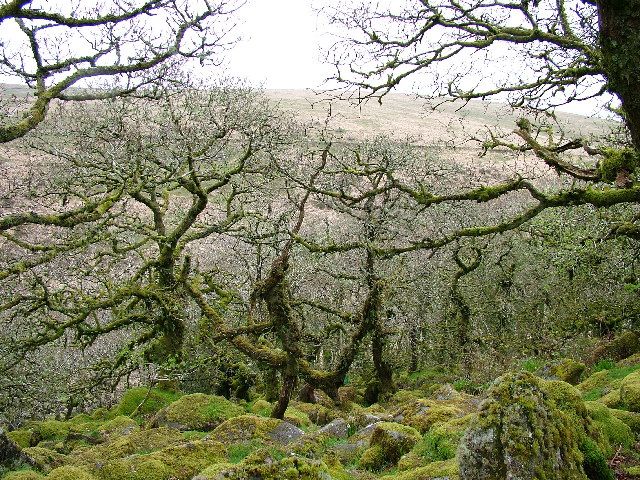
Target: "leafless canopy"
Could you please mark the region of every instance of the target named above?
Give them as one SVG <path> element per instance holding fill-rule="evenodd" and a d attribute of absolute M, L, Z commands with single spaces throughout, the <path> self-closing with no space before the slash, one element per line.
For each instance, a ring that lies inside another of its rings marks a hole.
<path fill-rule="evenodd" d="M 331 22 L 349 37 L 338 42 L 330 58 L 337 68 L 333 79 L 350 85 L 350 91 L 380 98 L 418 72 L 426 77 L 421 89 L 428 88 L 428 95 L 441 96 L 465 100 L 503 94 L 514 104 L 542 108 L 601 95 L 605 90 L 604 72 L 598 46 L 598 16 L 595 2 L 584 0 L 406 0 L 398 2 L 357 2 L 357 6 L 349 10 L 342 7 L 327 10 Z"/>
<path fill-rule="evenodd" d="M 229 36 L 233 26 L 228 17 L 245 2 L 241 0 L 106 0 L 97 2 L 29 0 L 3 0 L 0 4 L 0 74 L 19 79 L 33 90 L 36 99 L 24 106 L 19 115 L 2 118 L 0 122 L 0 144 L 23 136 L 43 121 L 51 100 L 90 100 L 135 93 L 172 78 L 172 68 L 185 59 L 197 59 L 202 63 L 216 60 L 221 52 L 235 40 Z"/>

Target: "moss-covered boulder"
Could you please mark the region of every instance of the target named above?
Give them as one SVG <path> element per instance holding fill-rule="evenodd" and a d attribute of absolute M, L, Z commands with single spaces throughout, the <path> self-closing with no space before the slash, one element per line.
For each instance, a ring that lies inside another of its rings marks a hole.
<path fill-rule="evenodd" d="M 271 435 L 277 429 L 280 424 L 285 423 L 281 420 L 272 418 L 260 417 L 253 415 L 242 415 L 225 421 L 208 434 L 208 438 L 216 439 L 226 444 L 231 444 L 247 442 L 252 440 L 265 441 L 273 440 Z"/>
<path fill-rule="evenodd" d="M 68 461 L 68 457 L 65 455 L 49 449 L 41 447 L 30 447 L 25 449 L 24 448 L 24 453 L 34 460 L 39 469 L 47 472 L 57 467 L 65 465 Z"/>
<path fill-rule="evenodd" d="M 606 442 L 604 445 L 604 452 L 607 457 L 614 454 L 618 447 L 630 448 L 634 441 L 634 436 L 629 426 L 612 414 L 612 411 L 607 407 L 599 402 L 585 402 L 589 415 L 593 422 L 602 434 Z"/>
<path fill-rule="evenodd" d="M 152 423 L 155 426 L 163 425 L 183 431 L 192 430 L 208 431 L 213 429 L 226 420 L 241 415 L 245 412 L 243 408 L 223 397 L 196 393 L 197 394 L 186 395 L 169 405 L 157 414 Z"/>
<path fill-rule="evenodd" d="M 318 403 L 313 403 L 297 402 L 297 401 L 290 404 L 299 411 L 305 413 L 314 425 L 323 426 L 335 419 L 340 417 L 342 414 L 334 409 L 330 408 Z"/>
<path fill-rule="evenodd" d="M 225 460 L 227 453 L 226 447 L 222 443 L 213 441 L 194 441 L 180 445 L 168 447 L 148 454 L 133 455 L 113 460 L 103 465 L 95 465 L 95 473 L 103 480 L 167 480 L 171 479 L 184 480 L 190 479 L 199 472 L 208 466 Z"/>
<path fill-rule="evenodd" d="M 573 480 L 587 480 L 582 466 L 583 456 L 580 450 L 581 433 L 572 420 L 571 416 L 561 411 L 545 389 L 544 381 L 526 372 L 507 374 L 497 380 L 491 387 L 477 417 L 462 437 L 458 451 L 461 478 L 479 480 L 504 480 L 508 479 L 531 480 L 545 478 Z"/>
<path fill-rule="evenodd" d="M 454 458 L 461 439 L 465 431 L 474 419 L 476 414 L 470 414 L 464 417 L 454 419 L 444 423 L 438 424 L 426 433 L 412 451 L 422 458 L 425 463 L 447 460 Z"/>
<path fill-rule="evenodd" d="M 640 434 L 640 413 L 632 412 L 616 409 L 610 408 L 610 413 L 616 418 L 620 420 L 626 424 L 630 428 L 632 432 L 636 435 Z"/>
<path fill-rule="evenodd" d="M 81 449 L 70 453 L 68 461 L 76 465 L 87 466 L 91 469 L 98 465 L 102 465 L 112 460 L 138 454 L 151 452 L 172 446 L 184 443 L 184 438 L 180 431 L 164 427 L 135 431 L 128 435 L 113 438 L 106 442 L 86 449 Z"/>
<path fill-rule="evenodd" d="M 225 464 L 213 465 L 199 473 L 193 480 L 221 480 L 225 479 L 234 480 L 259 479 L 264 480 L 288 479 L 311 480 L 340 480 L 349 478 L 346 474 L 341 478 L 337 475 L 322 461 L 296 457 L 287 457 L 287 458 L 256 463 L 243 463 L 236 465 Z"/>
<path fill-rule="evenodd" d="M 20 429 L 5 433 L 7 437 L 11 439 L 17 445 L 21 448 L 26 448 L 37 445 L 37 442 L 33 430 L 29 429 Z"/>
<path fill-rule="evenodd" d="M 544 366 L 537 374 L 543 378 L 559 380 L 566 382 L 572 385 L 577 385 L 580 381 L 580 379 L 586 368 L 585 364 L 571 359 L 566 358 L 564 359 L 558 360 Z"/>
<path fill-rule="evenodd" d="M 263 399 L 258 399 L 251 405 L 250 410 L 253 414 L 266 417 L 270 416 L 271 412 L 273 409 L 273 405 L 269 402 Z"/>
<path fill-rule="evenodd" d="M 459 473 L 459 466 L 455 459 L 433 462 L 428 465 L 408 470 L 406 472 L 398 473 L 380 477 L 382 479 L 387 480 L 457 480 L 460 478 Z M 461 477 L 465 480 L 472 480 L 472 477 Z"/>
<path fill-rule="evenodd" d="M 402 455 L 409 452 L 421 438 L 420 433 L 414 428 L 399 424 L 390 422 L 378 422 L 373 430 L 369 443 L 369 447 L 363 454 L 360 460 L 360 466 L 368 470 L 378 471 L 387 466 L 396 464 Z"/>
<path fill-rule="evenodd" d="M 41 480 L 46 477 L 40 473 L 33 470 L 22 470 L 10 472 L 3 476 L 1 480 Z"/>
<path fill-rule="evenodd" d="M 117 416 L 111 420 L 107 421 L 98 428 L 98 432 L 103 436 L 107 438 L 128 435 L 140 429 L 136 421 L 127 416 Z"/>
<path fill-rule="evenodd" d="M 2 428 L 0 428 L 0 473 L 4 470 L 16 470 L 22 466 L 35 466 L 36 464 L 33 458 L 24 452 L 12 439 L 7 436 Z"/>
<path fill-rule="evenodd" d="M 45 477 L 49 480 L 96 480 L 96 478 L 84 469 L 78 467 L 70 466 L 63 466 L 53 470 Z"/>
<path fill-rule="evenodd" d="M 589 363 L 594 364 L 599 361 L 605 359 L 620 361 L 633 355 L 640 352 L 640 336 L 632 331 L 626 331 L 610 340 L 604 341 L 597 345 L 591 354 L 589 359 Z"/>
<path fill-rule="evenodd" d="M 640 370 L 637 370 L 624 378 L 620 386 L 620 401 L 630 410 L 636 412 L 640 412 Z"/>
<path fill-rule="evenodd" d="M 167 391 L 156 388 L 140 387 L 136 387 L 128 390 L 124 393 L 115 411 L 120 415 L 131 416 L 132 414 L 141 415 L 149 415 L 154 414 L 179 398 L 179 394 L 173 391 Z"/>
<path fill-rule="evenodd" d="M 289 406 L 285 412 L 284 416 L 284 420 L 300 428 L 305 428 L 310 427 L 312 423 L 308 414 L 300 410 L 295 407 Z"/>
<path fill-rule="evenodd" d="M 431 427 L 437 423 L 445 422 L 457 417 L 465 416 L 466 410 L 462 402 L 457 399 L 452 401 L 442 401 L 430 399 L 420 399 L 405 404 L 393 412 L 393 421 L 412 427 L 423 433 L 427 432 Z"/>

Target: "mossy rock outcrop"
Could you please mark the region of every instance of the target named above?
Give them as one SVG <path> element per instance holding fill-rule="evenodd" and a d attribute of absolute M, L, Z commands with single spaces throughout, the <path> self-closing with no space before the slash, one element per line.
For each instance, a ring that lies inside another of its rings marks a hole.
<path fill-rule="evenodd" d="M 195 476 L 192 480 L 222 480 L 226 479 L 233 480 L 260 479 L 265 480 L 282 480 L 286 479 L 295 480 L 340 480 L 350 478 L 338 469 L 335 473 L 323 461 L 296 457 L 288 457 L 283 459 L 266 461 L 256 463 L 246 462 L 237 465 L 225 464 L 212 465 Z"/>
<path fill-rule="evenodd" d="M 69 462 L 77 465 L 88 466 L 91 468 L 96 465 L 100 465 L 116 459 L 138 454 L 150 452 L 177 445 L 184 443 L 184 438 L 180 431 L 164 427 L 135 431 L 128 435 L 116 437 L 105 443 L 88 448 L 72 452 L 69 456 Z"/>
<path fill-rule="evenodd" d="M 636 333 L 632 331 L 626 331 L 610 340 L 601 342 L 592 352 L 589 359 L 589 364 L 594 364 L 600 360 L 607 359 L 617 361 L 622 360 L 640 352 L 640 336 Z"/>
<path fill-rule="evenodd" d="M 369 448 L 363 452 L 359 463 L 362 468 L 374 471 L 378 471 L 387 466 L 394 465 L 398 462 L 401 456 L 410 451 L 421 439 L 420 433 L 414 428 L 399 424 L 390 422 L 380 422 L 376 424 L 369 441 Z"/>
<path fill-rule="evenodd" d="M 68 461 L 68 457 L 65 455 L 49 449 L 41 447 L 30 447 L 23 450 L 26 455 L 34 460 L 38 468 L 39 469 L 47 472 L 57 467 L 65 465 Z"/>
<path fill-rule="evenodd" d="M 33 458 L 24 452 L 11 438 L 7 436 L 2 428 L 0 428 L 0 474 L 4 470 L 16 470 L 22 466 L 35 466 L 36 464 Z"/>
<path fill-rule="evenodd" d="M 543 378 L 555 380 L 560 380 L 568 383 L 572 385 L 577 385 L 580 381 L 580 379 L 586 368 L 585 364 L 571 359 L 565 358 L 546 365 L 536 373 Z"/>
<path fill-rule="evenodd" d="M 393 421 L 412 427 L 423 433 L 427 432 L 431 427 L 437 423 L 445 422 L 455 418 L 465 416 L 467 409 L 463 402 L 458 400 L 448 401 L 442 401 L 430 399 L 421 399 L 406 403 L 393 412 Z"/>
<path fill-rule="evenodd" d="M 405 472 L 379 477 L 384 480 L 457 480 L 461 478 L 459 475 L 459 467 L 457 462 L 454 458 L 450 460 L 433 462 L 425 466 L 412 469 Z M 470 477 L 464 480 L 472 480 Z"/>
<path fill-rule="evenodd" d="M 115 411 L 120 415 L 130 416 L 135 413 L 137 415 L 149 415 L 154 414 L 178 399 L 181 395 L 175 392 L 163 390 L 156 388 L 140 387 L 136 387 L 128 390 L 124 393 Z"/>
<path fill-rule="evenodd" d="M 640 370 L 637 370 L 624 378 L 621 383 L 620 388 L 620 401 L 630 410 L 634 412 L 640 412 Z"/>
<path fill-rule="evenodd" d="M 98 480 L 94 476 L 84 469 L 72 466 L 63 466 L 53 470 L 45 477 L 49 480 Z"/>
<path fill-rule="evenodd" d="M 7 437 L 11 439 L 17 445 L 21 448 L 26 448 L 37 445 L 36 437 L 32 429 L 19 429 L 6 433 Z"/>
<path fill-rule="evenodd" d="M 6 475 L 2 477 L 2 480 L 41 480 L 45 478 L 42 474 L 32 470 L 21 470 L 7 473 Z"/>
<path fill-rule="evenodd" d="M 292 424 L 278 419 L 261 417 L 253 415 L 240 415 L 224 422 L 214 429 L 207 437 L 218 440 L 228 444 L 248 442 L 254 440 L 270 442 L 281 444 L 287 444 L 303 436 L 304 432 Z"/>
<path fill-rule="evenodd" d="M 545 389 L 544 381 L 526 372 L 501 376 L 491 387 L 478 415 L 462 438 L 458 451 L 461 478 L 479 480 L 504 480 L 508 479 L 531 480 L 545 478 L 572 480 L 587 480 L 582 464 L 583 456 L 580 450 L 581 431 L 574 424 L 570 415 L 561 411 Z"/>
<path fill-rule="evenodd" d="M 127 416 L 118 416 L 101 425 L 98 429 L 98 432 L 104 437 L 109 438 L 127 435 L 139 430 L 139 426 L 134 420 Z"/>
<path fill-rule="evenodd" d="M 595 425 L 603 435 L 605 442 L 603 449 L 606 456 L 612 456 L 619 447 L 628 448 L 632 446 L 634 442 L 634 436 L 629 426 L 613 414 L 612 410 L 599 402 L 585 402 L 589 415 Z"/>
<path fill-rule="evenodd" d="M 342 414 L 334 409 L 330 408 L 318 403 L 311 403 L 299 402 L 291 402 L 291 406 L 296 408 L 297 410 L 306 414 L 312 423 L 319 426 L 323 426 L 341 416 Z"/>
<path fill-rule="evenodd" d="M 223 397 L 196 393 L 197 394 L 186 395 L 169 405 L 157 414 L 152 423 L 154 425 L 163 425 L 183 431 L 192 430 L 208 431 L 213 429 L 228 419 L 241 415 L 245 412 L 243 408 Z"/>
<path fill-rule="evenodd" d="M 102 480 L 167 480 L 171 479 L 188 480 L 208 466 L 225 460 L 227 455 L 226 447 L 222 443 L 213 441 L 195 441 L 180 445 L 168 447 L 149 454 L 133 455 L 113 460 L 104 465 L 95 465 L 95 474 Z"/>
<path fill-rule="evenodd" d="M 454 419 L 444 423 L 438 424 L 426 433 L 412 451 L 423 459 L 423 463 L 428 463 L 447 460 L 454 458 L 461 439 L 465 431 L 475 418 L 476 414 L 470 414 L 464 417 Z"/>

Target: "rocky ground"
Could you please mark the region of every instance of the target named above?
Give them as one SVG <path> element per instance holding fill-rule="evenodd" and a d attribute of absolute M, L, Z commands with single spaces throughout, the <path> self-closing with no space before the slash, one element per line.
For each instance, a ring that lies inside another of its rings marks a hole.
<path fill-rule="evenodd" d="M 119 404 L 110 409 L 101 408 L 65 421 L 52 419 L 28 422 L 19 429 L 0 434 L 0 474 L 4 480 L 102 480 L 333 479 L 468 480 L 519 479 L 588 479 L 595 480 L 640 478 L 640 453 L 636 444 L 640 421 L 640 354 L 618 361 L 600 360 L 588 368 L 576 361 L 564 359 L 538 368 L 532 373 L 525 371 L 506 373 L 478 395 L 470 395 L 445 382 L 446 375 L 421 371 L 400 380 L 404 387 L 384 403 L 363 407 L 359 389 L 345 386 L 340 392 L 341 401 L 338 406 L 321 393 L 316 394 L 316 403 L 292 402 L 283 421 L 268 417 L 273 405 L 259 397 L 248 403 L 200 393 L 187 394 L 155 388 L 137 387 L 125 392 Z"/>

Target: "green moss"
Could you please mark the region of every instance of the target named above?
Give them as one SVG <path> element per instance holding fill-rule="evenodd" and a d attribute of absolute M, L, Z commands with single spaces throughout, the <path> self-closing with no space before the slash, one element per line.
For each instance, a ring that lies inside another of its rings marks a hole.
<path fill-rule="evenodd" d="M 632 412 L 616 409 L 610 409 L 611 414 L 616 418 L 622 421 L 629 426 L 632 432 L 636 435 L 640 433 L 640 413 Z"/>
<path fill-rule="evenodd" d="M 610 408 L 615 408 L 622 405 L 621 397 L 619 389 L 615 389 L 606 394 L 601 396 L 598 400 L 605 405 Z M 586 398 L 585 396 L 585 400 L 589 400 Z"/>
<path fill-rule="evenodd" d="M 634 437 L 629 426 L 619 419 L 614 416 L 609 408 L 598 402 L 585 402 L 589 415 L 598 429 L 602 432 L 607 442 L 604 453 L 608 456 L 612 455 L 619 446 L 626 448 L 632 447 L 634 441 Z"/>
<path fill-rule="evenodd" d="M 535 472 L 535 478 L 546 479 L 556 478 L 556 472 L 561 471 L 564 479 L 583 479 L 582 466 L 583 457 L 579 449 L 579 440 L 584 434 L 585 426 L 581 424 L 580 394 L 574 388 L 563 382 L 546 382 L 526 372 L 507 374 L 497 379 L 488 391 L 488 396 L 479 413 L 462 437 L 458 451 L 461 478 L 532 478 L 530 473 Z"/>
<path fill-rule="evenodd" d="M 288 407 L 286 411 L 284 416 L 284 420 L 295 425 L 300 428 L 304 429 L 310 427 L 312 423 L 307 413 L 303 412 L 295 407 Z"/>
<path fill-rule="evenodd" d="M 341 416 L 341 413 L 320 404 L 314 404 L 302 402 L 292 402 L 292 405 L 299 411 L 305 413 L 313 424 L 322 426 Z"/>
<path fill-rule="evenodd" d="M 136 431 L 128 435 L 114 438 L 104 444 L 96 445 L 90 448 L 79 451 L 74 451 L 70 456 L 73 463 L 80 465 L 86 465 L 103 464 L 109 461 L 136 454 L 147 453 L 185 442 L 182 434 L 176 430 L 163 427 L 153 429 Z"/>
<path fill-rule="evenodd" d="M 64 440 L 67 436 L 72 427 L 72 423 L 53 420 L 46 420 L 44 421 L 31 424 L 35 436 L 42 441 L 43 440 L 52 440 L 57 441 Z"/>
<path fill-rule="evenodd" d="M 581 376 L 584 372 L 586 368 L 585 364 L 571 359 L 562 359 L 551 364 L 543 369 L 546 375 L 548 375 L 554 378 L 568 383 L 574 385 L 578 384 Z"/>
<path fill-rule="evenodd" d="M 167 407 L 158 415 L 160 424 L 165 424 L 181 430 L 211 430 L 226 420 L 241 415 L 245 412 L 243 408 L 220 396 L 214 396 L 197 393 L 196 394 L 186 395 L 171 404 Z"/>
<path fill-rule="evenodd" d="M 128 416 L 132 415 L 134 412 L 138 415 L 145 415 L 154 414 L 179 398 L 180 394 L 174 392 L 162 390 L 155 388 L 141 387 L 138 387 L 127 390 L 124 394 L 117 408 L 118 414 Z"/>
<path fill-rule="evenodd" d="M 351 478 L 338 466 L 331 469 L 323 462 L 316 460 L 294 457 L 288 457 L 280 459 L 266 458 L 258 462 L 246 461 L 237 465 L 226 463 L 217 464 L 208 467 L 197 475 L 193 480 L 211 480 L 223 478 L 238 480 L 250 478 L 265 480 L 281 480 L 285 479 L 298 480 L 324 480 L 331 478 L 338 480 L 347 480 Z"/>
<path fill-rule="evenodd" d="M 100 470 L 100 478 L 103 480 L 168 480 L 173 477 L 170 468 L 159 460 L 145 456 L 134 456 L 126 459 L 111 462 L 104 466 Z"/>
<path fill-rule="evenodd" d="M 450 459 L 450 460 L 434 462 L 426 466 L 413 469 L 406 472 L 379 477 L 382 479 L 405 480 L 421 480 L 440 479 L 457 480 L 459 477 L 459 468 L 456 459 Z"/>
<path fill-rule="evenodd" d="M 231 464 L 236 464 L 242 461 L 257 448 L 253 445 L 245 444 L 233 444 L 228 449 L 228 459 Z"/>
<path fill-rule="evenodd" d="M 260 417 L 253 415 L 241 415 L 228 420 L 222 423 L 211 432 L 211 437 L 228 444 L 244 442 L 256 439 L 265 441 L 269 439 L 269 433 L 273 431 L 282 421 L 277 419 Z"/>
<path fill-rule="evenodd" d="M 406 403 L 393 413 L 394 417 L 402 416 L 402 423 L 412 427 L 423 433 L 427 432 L 433 425 L 451 420 L 453 418 L 464 416 L 465 412 L 463 402 L 458 399 L 451 401 L 445 401 L 426 399 L 421 399 L 413 402 Z"/>
<path fill-rule="evenodd" d="M 207 432 L 195 431 L 184 431 L 183 433 L 182 431 L 183 438 L 188 441 L 199 440 L 201 440 L 207 436 L 208 434 Z"/>
<path fill-rule="evenodd" d="M 372 470 L 377 470 L 385 466 L 397 464 L 400 457 L 411 450 L 421 438 L 420 433 L 414 428 L 399 424 L 390 422 L 380 422 L 374 427 L 369 443 L 369 449 L 364 452 L 360 460 L 360 465 L 369 465 L 365 468 Z M 381 458 L 381 463 L 377 461 Z"/>
<path fill-rule="evenodd" d="M 604 156 L 600 163 L 599 168 L 603 181 L 611 183 L 615 181 L 617 175 L 620 170 L 626 170 L 630 173 L 634 172 L 640 163 L 638 153 L 636 150 L 629 148 L 618 149 L 608 148 L 604 152 Z"/>
<path fill-rule="evenodd" d="M 130 456 L 113 460 L 99 469 L 99 476 L 105 480 L 115 480 L 119 479 L 126 480 L 166 480 L 173 478 L 180 480 L 188 480 L 209 465 L 225 460 L 227 453 L 226 448 L 221 443 L 212 441 L 194 441 L 182 445 L 172 446 L 147 454 Z"/>
<path fill-rule="evenodd" d="M 622 404 L 626 406 L 630 410 L 636 412 L 640 412 L 640 371 L 635 371 L 623 379 L 620 388 L 620 399 Z"/>
<path fill-rule="evenodd" d="M 35 460 L 38 465 L 42 466 L 45 471 L 48 471 L 52 469 L 63 465 L 68 462 L 68 457 L 53 450 L 40 447 L 32 447 L 23 449 L 23 452 L 31 458 Z"/>
<path fill-rule="evenodd" d="M 426 460 L 423 456 L 417 454 L 412 451 L 402 456 L 398 462 L 397 467 L 399 471 L 404 471 L 413 469 L 425 466 L 426 463 L 432 463 Z"/>
<path fill-rule="evenodd" d="M 32 470 L 22 470 L 18 471 L 10 472 L 3 476 L 1 480 L 40 480 L 45 478 L 44 475 Z"/>
<path fill-rule="evenodd" d="M 134 420 L 127 416 L 120 415 L 106 422 L 99 427 L 98 430 L 101 434 L 108 437 L 115 436 L 127 435 L 139 429 L 138 424 Z"/>
<path fill-rule="evenodd" d="M 634 476 L 640 476 L 640 466 L 633 466 L 625 469 L 628 474 Z"/>
<path fill-rule="evenodd" d="M 53 470 L 45 477 L 49 480 L 95 480 L 95 477 L 85 470 L 84 469 L 72 466 L 63 466 Z"/>
<path fill-rule="evenodd" d="M 263 399 L 258 399 L 252 404 L 250 409 L 251 413 L 253 413 L 257 415 L 266 417 L 270 416 L 271 412 L 273 408 L 272 404 Z"/>
<path fill-rule="evenodd" d="M 609 467 L 606 459 L 596 443 L 586 437 L 581 444 L 580 449 L 584 456 L 583 465 L 585 473 L 590 480 L 616 480 L 613 472 Z"/>
<path fill-rule="evenodd" d="M 30 447 L 34 438 L 34 432 L 29 429 L 20 429 L 5 433 L 9 438 L 13 441 L 21 448 L 26 448 Z"/>
<path fill-rule="evenodd" d="M 465 431 L 475 416 L 475 414 L 470 414 L 464 417 L 455 419 L 445 423 L 436 425 L 428 432 L 423 437 L 414 448 L 413 452 L 423 458 L 427 463 L 436 461 L 447 460 L 455 457 L 460 440 Z"/>
<path fill-rule="evenodd" d="M 387 464 L 382 447 L 379 445 L 374 445 L 365 450 L 360 458 L 359 463 L 360 468 L 367 470 L 374 471 L 379 471 L 383 469 Z"/>
<path fill-rule="evenodd" d="M 640 338 L 635 332 L 629 331 L 625 331 L 613 339 L 602 343 L 593 351 L 590 358 L 590 362 L 594 364 L 604 359 L 619 361 L 629 357 L 634 354 L 640 352 Z"/>
<path fill-rule="evenodd" d="M 219 463 L 212 465 L 208 467 L 202 471 L 194 478 L 200 480 L 216 480 L 220 478 L 220 474 L 224 472 L 231 472 L 236 466 L 234 463 Z"/>

